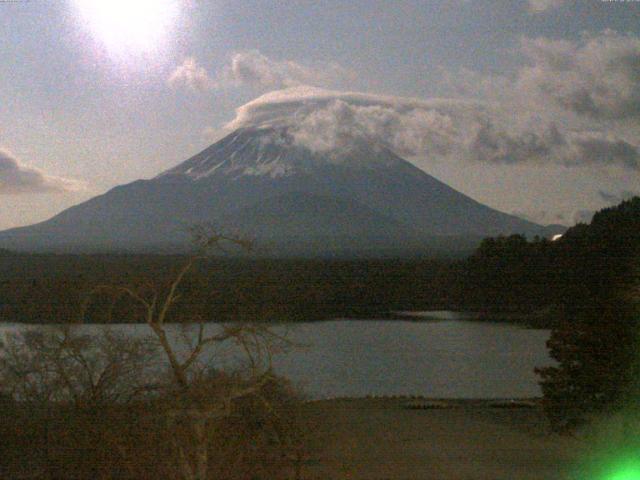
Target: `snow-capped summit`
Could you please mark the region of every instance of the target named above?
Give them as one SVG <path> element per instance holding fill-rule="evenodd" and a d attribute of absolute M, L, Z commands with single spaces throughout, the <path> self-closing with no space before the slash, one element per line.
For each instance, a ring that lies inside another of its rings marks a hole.
<path fill-rule="evenodd" d="M 559 233 L 485 206 L 444 184 L 395 154 L 385 146 L 362 137 L 333 137 L 326 147 L 310 148 L 309 142 L 302 142 L 289 127 L 239 128 L 193 157 L 149 180 L 141 180 L 114 188 L 106 193 L 66 210 L 45 222 L 31 226 L 0 232 L 0 247 L 27 250 L 146 250 L 183 248 L 189 244 L 188 227 L 208 221 L 252 236 L 266 255 L 363 255 L 425 253 L 435 243 L 450 245 L 457 239 L 478 239 L 484 236 L 515 233 L 536 234 Z"/>
<path fill-rule="evenodd" d="M 162 173 L 156 177 L 171 176 L 184 176 L 197 180 L 216 175 L 231 178 L 236 178 L 244 175 L 276 178 L 298 174 L 310 174 L 316 169 L 326 164 L 342 165 L 348 168 L 389 168 L 403 161 L 400 158 L 379 144 L 356 138 L 342 140 L 339 145 L 321 152 L 315 152 L 298 142 L 286 127 L 274 128 L 245 128 L 239 129 L 190 159 L 169 170 Z"/>

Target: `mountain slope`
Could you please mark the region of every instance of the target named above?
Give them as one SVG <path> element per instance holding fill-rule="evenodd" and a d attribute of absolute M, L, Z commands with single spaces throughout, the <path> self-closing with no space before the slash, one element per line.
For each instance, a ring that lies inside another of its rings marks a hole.
<path fill-rule="evenodd" d="M 541 234 L 552 233 L 533 223 L 499 212 L 479 203 L 449 187 L 396 155 L 383 145 L 345 138 L 340 147 L 324 152 L 314 152 L 297 144 L 284 129 L 242 129 L 234 132 L 190 159 L 150 180 L 142 180 L 117 187 L 102 195 L 64 211 L 47 221 L 36 225 L 0 232 L 0 246 L 18 249 L 47 250 L 172 249 L 187 245 L 188 227 L 196 223 L 211 222 L 255 235 L 257 242 L 270 245 L 276 251 L 293 249 L 301 254 L 316 254 L 320 245 L 334 244 L 348 251 L 415 250 L 434 237 L 478 237 L 508 233 Z"/>

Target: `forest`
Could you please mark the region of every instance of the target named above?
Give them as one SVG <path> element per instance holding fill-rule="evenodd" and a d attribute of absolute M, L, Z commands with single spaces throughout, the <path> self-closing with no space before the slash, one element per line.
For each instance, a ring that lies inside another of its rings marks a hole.
<path fill-rule="evenodd" d="M 40 478 L 114 478 L 142 478 L 149 474 L 189 479 L 242 478 L 259 473 L 260 478 L 297 478 L 318 450 L 310 404 L 283 379 L 273 374 L 268 358 L 278 342 L 267 325 L 248 321 L 296 321 L 346 317 L 390 316 L 396 310 L 439 309 L 467 309 L 481 312 L 486 320 L 500 318 L 553 328 L 547 345 L 555 365 L 537 369 L 543 394 L 542 406 L 553 430 L 569 433 L 601 413 L 621 410 L 637 403 L 640 373 L 638 358 L 640 243 L 640 197 L 598 212 L 589 225 L 578 224 L 555 241 L 516 235 L 485 239 L 471 257 L 460 261 L 391 259 L 360 261 L 232 259 L 228 258 L 145 255 L 27 255 L 1 251 L 0 301 L 2 320 L 59 323 L 61 328 L 48 332 L 36 330 L 4 339 L 1 367 L 0 471 Z M 206 345 L 232 341 L 246 348 L 246 368 L 227 373 L 197 362 Z M 145 322 L 157 342 L 105 333 L 100 336 L 82 335 L 67 324 L 79 322 Z M 200 326 L 200 333 L 187 356 L 179 358 L 167 340 L 166 324 L 177 321 Z M 157 349 L 165 352 L 170 368 L 159 376 L 150 368 Z M 202 325 L 211 320 L 239 322 L 225 325 L 221 333 L 207 336 Z M 23 453 L 35 447 L 40 452 L 26 468 Z"/>
<path fill-rule="evenodd" d="M 235 259 L 216 257 L 202 260 L 183 284 L 181 299 L 176 306 L 182 316 L 213 321 L 243 320 L 280 322 L 321 320 L 339 317 L 355 318 L 388 315 L 392 310 L 450 307 L 455 300 L 446 283 L 457 266 L 440 260 L 325 260 Z M 187 257 L 181 256 L 141 255 L 87 255 L 5 254 L 0 257 L 0 320 L 33 323 L 58 323 L 78 320 L 80 314 L 87 322 L 140 322 L 139 313 L 129 299 L 122 298 L 108 314 L 99 298 L 95 298 L 94 307 L 82 313 L 82 304 L 91 291 L 101 285 L 127 284 L 144 289 L 150 285 L 166 285 Z"/>
<path fill-rule="evenodd" d="M 520 235 L 484 239 L 470 257 L 461 260 L 429 258 L 350 260 L 306 259 L 264 259 L 209 257 L 200 262 L 184 282 L 176 310 L 184 317 L 207 321 L 249 320 L 274 322 L 323 320 L 333 318 L 393 317 L 395 311 L 448 309 L 478 312 L 483 319 L 523 321 L 536 326 L 551 326 L 558 318 L 558 312 L 573 303 L 577 304 L 633 281 L 633 261 L 638 251 L 640 199 L 636 198 L 597 213 L 590 225 L 577 224 L 556 241 L 539 238 L 529 240 Z M 95 296 L 91 305 L 85 305 L 88 295 L 101 285 L 130 285 L 142 290 L 166 286 L 186 257 L 179 255 L 97 254 L 93 255 L 23 254 L 0 251 L 0 322 L 61 323 L 82 319 L 88 322 L 141 322 L 139 309 L 125 296 L 111 306 L 112 299 Z"/>

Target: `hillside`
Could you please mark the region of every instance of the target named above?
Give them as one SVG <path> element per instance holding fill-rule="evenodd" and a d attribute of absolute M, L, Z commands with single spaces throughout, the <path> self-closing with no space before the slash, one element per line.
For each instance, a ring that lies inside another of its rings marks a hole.
<path fill-rule="evenodd" d="M 114 188 L 108 192 L 64 211 L 49 220 L 36 225 L 0 232 L 0 245 L 18 250 L 54 251 L 180 251 L 189 245 L 188 228 L 194 224 L 209 223 L 254 237 L 263 256 L 326 256 L 423 254 L 444 244 L 454 251 L 485 236 L 516 233 L 547 236 L 559 232 L 557 227 L 546 228 L 487 207 L 444 184 L 378 143 L 352 140 L 328 152 L 315 152 L 295 143 L 285 129 L 240 129 L 181 164 L 149 180 L 141 180 Z"/>

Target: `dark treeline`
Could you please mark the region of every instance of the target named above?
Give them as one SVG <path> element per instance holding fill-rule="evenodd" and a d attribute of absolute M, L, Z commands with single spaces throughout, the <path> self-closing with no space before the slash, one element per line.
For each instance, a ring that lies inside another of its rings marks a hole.
<path fill-rule="evenodd" d="M 181 297 L 176 306 L 181 316 L 208 321 L 249 320 L 284 321 L 318 320 L 339 317 L 387 316 L 394 310 L 461 309 L 479 312 L 489 319 L 521 320 L 540 326 L 553 324 L 561 310 L 568 310 L 602 295 L 609 288 L 619 290 L 621 282 L 631 282 L 630 260 L 637 253 L 639 200 L 635 199 L 596 214 L 590 225 L 580 224 L 570 229 L 557 241 L 537 238 L 531 241 L 520 235 L 485 239 L 471 256 L 464 260 L 397 259 L 355 260 L 237 259 L 213 258 L 202 261 L 181 287 Z M 85 255 L 13 254 L 0 251 L 0 321 L 41 322 L 66 322 L 79 319 L 84 301 L 98 285 L 130 285 L 142 292 L 168 284 L 186 257 L 175 255 Z M 93 304 L 85 311 L 84 320 L 92 322 L 133 322 L 141 319 L 134 302 L 124 296 L 111 307 L 112 298 L 93 296 Z"/>
<path fill-rule="evenodd" d="M 635 198 L 596 213 L 589 225 L 580 224 L 570 229 L 558 240 L 535 239 L 532 243 L 520 236 L 485 239 L 477 251 L 465 262 L 463 269 L 467 274 L 460 289 L 471 303 L 475 303 L 486 311 L 544 312 L 540 318 L 553 327 L 547 346 L 556 366 L 538 369 L 544 396 L 544 407 L 555 429 L 571 430 L 589 419 L 592 415 L 637 404 L 640 373 L 640 338 L 638 334 L 640 323 L 640 197 Z"/>
<path fill-rule="evenodd" d="M 519 235 L 485 239 L 471 256 L 464 260 L 274 260 L 208 258 L 198 263 L 180 285 L 180 292 L 167 316 L 168 321 L 307 321 L 339 317 L 364 318 L 387 315 L 394 310 L 463 309 L 483 312 L 488 319 L 523 320 L 530 324 L 553 327 L 548 348 L 557 365 L 539 370 L 546 411 L 557 429 L 572 429 L 592 414 L 622 405 L 638 393 L 640 375 L 638 325 L 638 308 L 640 261 L 640 197 L 598 212 L 590 224 L 573 226 L 557 241 L 538 238 L 530 241 Z M 22 255 L 0 251 L 0 320 L 8 321 L 64 323 L 82 318 L 91 322 L 142 322 L 144 311 L 128 295 L 114 296 L 114 291 L 94 292 L 99 285 L 123 285 L 145 298 L 167 290 L 187 257 L 151 255 Z"/>
<path fill-rule="evenodd" d="M 183 318 L 211 321 L 247 320 L 288 321 L 315 320 L 345 316 L 350 317 L 386 315 L 396 309 L 450 308 L 460 296 L 451 286 L 459 268 L 459 264 L 437 260 L 263 260 L 211 258 L 201 262 L 183 283 L 175 310 Z M 83 304 L 93 289 L 101 285 L 129 285 L 144 293 L 147 288 L 167 286 L 186 258 L 181 256 L 141 255 L 69 255 L 17 254 L 0 256 L 0 320 L 35 323 L 46 322 L 68 322 L 79 318 Z M 117 321 L 122 322 L 141 321 L 140 312 L 129 298 L 123 297 L 111 308 L 112 297 L 94 295 L 92 304 L 86 312 L 85 320 L 93 322 Z"/>
<path fill-rule="evenodd" d="M 473 255 L 467 260 L 462 268 L 465 273 L 460 289 L 467 298 L 467 304 L 474 304 L 485 310 L 503 311 L 509 309 L 526 312 L 542 309 L 571 312 L 601 300 L 607 302 L 621 291 L 628 291 L 635 280 L 637 269 L 636 261 L 640 250 L 640 197 L 596 213 L 590 225 L 579 224 L 571 228 L 557 241 L 537 238 L 530 242 L 520 235 L 485 239 Z"/>
<path fill-rule="evenodd" d="M 580 225 L 570 230 L 559 245 L 559 252 L 556 258 L 559 274 L 558 291 L 562 295 L 553 300 L 559 305 L 557 326 L 553 329 L 548 345 L 551 356 L 558 362 L 557 366 L 540 369 L 546 411 L 557 429 L 573 429 L 599 412 L 616 410 L 637 403 L 640 370 L 638 361 L 640 314 L 639 310 L 640 236 L 640 198 L 636 197 L 617 206 L 603 210 L 595 215 L 590 225 Z"/>

